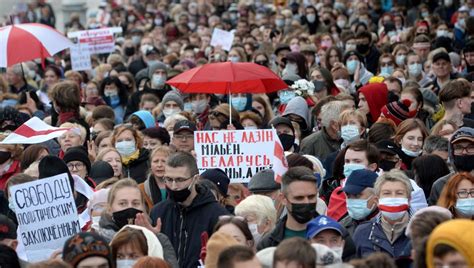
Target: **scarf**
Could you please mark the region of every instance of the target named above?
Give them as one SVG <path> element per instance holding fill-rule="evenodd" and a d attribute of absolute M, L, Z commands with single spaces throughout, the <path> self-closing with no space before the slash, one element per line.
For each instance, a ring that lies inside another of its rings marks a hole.
<path fill-rule="evenodd" d="M 135 160 L 138 159 L 139 155 L 140 155 L 140 151 L 138 150 L 137 149 L 134 153 L 127 157 L 122 157 L 122 164 L 126 166 L 128 165 Z"/>
<path fill-rule="evenodd" d="M 73 112 L 63 112 L 59 113 L 59 123 L 60 125 L 72 119 L 79 119 L 80 117 L 79 112 L 75 111 Z"/>
<path fill-rule="evenodd" d="M 150 176 L 148 184 L 149 184 L 150 191 L 151 197 L 153 204 L 156 204 L 164 199 L 161 194 L 161 191 L 158 185 L 154 176 Z"/>

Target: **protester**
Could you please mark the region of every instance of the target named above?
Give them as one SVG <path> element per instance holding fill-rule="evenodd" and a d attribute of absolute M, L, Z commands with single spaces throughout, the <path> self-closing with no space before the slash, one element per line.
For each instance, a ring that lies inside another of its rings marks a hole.
<path fill-rule="evenodd" d="M 111 250 L 106 240 L 98 234 L 92 233 L 87 233 L 83 232 L 70 237 L 65 243 L 62 252 L 62 259 L 73 267 L 76 268 L 87 266 L 99 266 L 111 268 L 116 266 L 115 260 L 112 256 Z"/>
<path fill-rule="evenodd" d="M 450 179 L 444 187 L 437 204 L 442 207 L 449 209 L 455 218 L 462 218 L 473 219 L 474 215 L 474 207 L 473 205 L 474 199 L 471 193 L 474 194 L 474 178 L 471 174 L 467 173 L 459 173 L 450 178 Z"/>
<path fill-rule="evenodd" d="M 231 246 L 223 250 L 219 255 L 217 263 L 217 268 L 228 268 L 249 267 L 253 267 L 258 268 L 262 267 L 260 263 L 256 257 L 254 251 L 247 247 L 240 245 L 234 245 L 236 246 Z"/>

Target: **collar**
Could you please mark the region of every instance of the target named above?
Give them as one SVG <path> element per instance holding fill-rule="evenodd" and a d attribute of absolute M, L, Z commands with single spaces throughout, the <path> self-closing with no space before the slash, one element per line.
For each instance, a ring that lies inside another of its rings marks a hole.
<path fill-rule="evenodd" d="M 140 155 L 140 151 L 138 150 L 136 150 L 133 154 L 127 157 L 122 157 L 122 163 L 125 165 L 131 164 L 129 163 L 135 160 L 138 159 L 139 155 Z"/>

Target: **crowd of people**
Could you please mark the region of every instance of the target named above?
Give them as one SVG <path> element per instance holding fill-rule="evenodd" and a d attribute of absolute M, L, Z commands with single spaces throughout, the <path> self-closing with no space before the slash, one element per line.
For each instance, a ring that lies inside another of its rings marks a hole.
<path fill-rule="evenodd" d="M 91 56 L 92 70 L 72 71 L 70 51 L 66 50 L 51 57 L 9 66 L 0 75 L 0 142 L 33 116 L 50 125 L 70 129 L 60 137 L 38 144 L 0 144 L 0 267 L 210 267 L 226 268 L 239 267 L 474 267 L 474 0 L 419 1 L 275 0 L 219 0 L 197 1 L 102 0 L 98 10 L 88 10 L 86 21 L 80 21 L 80 14 L 73 14 L 65 26 L 65 32 L 121 26 L 123 34 L 115 35 L 115 52 Z M 78 213 L 88 212 L 89 218 L 81 232 L 68 238 L 63 247 L 41 262 L 28 261 L 19 233 L 11 187 L 65 173 L 69 176 Z M 234 183 L 222 169 L 209 169 L 200 174 L 196 161 L 194 133 L 198 131 L 276 129 L 289 167 L 278 183 L 272 168 L 255 173 L 248 183 Z M 168 80 L 190 69 L 206 64 L 226 61 L 255 63 L 269 68 L 289 86 L 285 89 L 267 94 L 186 94 L 167 84 Z M 57 27 L 53 8 L 47 1 L 37 0 L 17 12 L 3 24 L 37 22 Z M 233 31 L 234 38 L 230 51 L 210 44 L 214 29 Z M 88 199 L 75 188 L 75 179 L 84 180 L 94 192 Z"/>

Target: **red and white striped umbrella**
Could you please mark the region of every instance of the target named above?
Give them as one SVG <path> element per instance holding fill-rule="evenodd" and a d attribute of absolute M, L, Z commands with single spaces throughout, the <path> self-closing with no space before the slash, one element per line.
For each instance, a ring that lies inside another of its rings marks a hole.
<path fill-rule="evenodd" d="M 22 62 L 39 58 L 43 59 L 51 56 L 73 45 L 71 41 L 61 33 L 54 29 L 46 25 L 35 23 L 26 23 L 7 26 L 0 28 L 0 67 L 7 67 Z"/>

